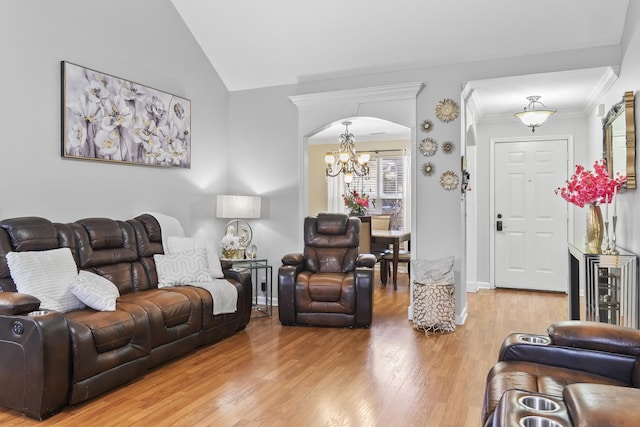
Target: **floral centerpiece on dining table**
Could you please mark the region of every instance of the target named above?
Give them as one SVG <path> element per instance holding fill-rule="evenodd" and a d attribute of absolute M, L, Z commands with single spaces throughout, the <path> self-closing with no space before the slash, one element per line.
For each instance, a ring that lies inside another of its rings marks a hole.
<path fill-rule="evenodd" d="M 566 183 L 566 187 L 559 187 L 554 191 L 568 202 L 580 207 L 588 206 L 587 219 L 587 235 L 586 250 L 590 253 L 600 253 L 602 244 L 604 227 L 600 208 L 601 204 L 609 205 L 614 199 L 626 181 L 626 177 L 619 174 L 611 179 L 604 160 L 594 161 L 593 170 L 587 170 L 583 165 L 576 165 L 574 174 Z"/>
<path fill-rule="evenodd" d="M 355 190 L 346 193 L 342 195 L 344 202 L 345 206 L 350 210 L 350 215 L 357 216 L 362 216 L 366 215 L 369 204 L 369 196 L 364 193 L 360 194 Z"/>

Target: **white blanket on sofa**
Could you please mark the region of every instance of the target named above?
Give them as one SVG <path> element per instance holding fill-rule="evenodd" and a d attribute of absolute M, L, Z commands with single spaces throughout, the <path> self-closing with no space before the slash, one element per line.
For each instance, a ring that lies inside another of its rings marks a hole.
<path fill-rule="evenodd" d="M 211 282 L 194 282 L 190 283 L 191 286 L 200 287 L 207 290 L 212 296 L 213 302 L 213 315 L 229 313 L 233 313 L 237 311 L 238 292 L 235 286 L 225 279 L 213 278 Z M 168 240 L 170 236 L 185 237 L 185 233 L 181 224 L 177 218 L 163 214 L 154 212 L 142 212 L 154 217 L 160 225 L 163 247 L 165 254 L 169 253 L 169 247 Z"/>
<path fill-rule="evenodd" d="M 215 315 L 220 314 L 233 313 L 237 311 L 237 305 L 238 293 L 236 287 L 227 280 L 225 279 L 213 279 L 213 282 L 195 282 L 190 284 L 191 286 L 200 287 L 207 290 L 212 295 L 213 303 L 213 314 Z"/>
<path fill-rule="evenodd" d="M 169 236 L 185 237 L 185 233 L 183 228 L 181 224 L 177 218 L 160 213 L 152 212 L 143 212 L 138 215 L 146 214 L 153 216 L 160 225 L 162 241 L 163 247 L 166 254 L 168 246 L 168 240 Z"/>

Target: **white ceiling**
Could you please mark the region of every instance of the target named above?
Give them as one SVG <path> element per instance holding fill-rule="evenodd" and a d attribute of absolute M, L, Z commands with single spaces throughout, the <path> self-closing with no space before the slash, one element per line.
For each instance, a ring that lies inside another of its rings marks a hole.
<path fill-rule="evenodd" d="M 234 91 L 289 84 L 318 79 L 406 69 L 410 68 L 521 56 L 620 44 L 629 0 L 532 0 L 528 1 L 500 0 L 375 0 L 234 0 L 171 0 L 229 90 Z M 562 112 L 574 112 L 589 109 L 593 90 L 611 70 L 595 69 L 471 82 L 483 120 L 521 110 L 527 103 L 526 96 L 540 95 L 543 103 Z"/>
<path fill-rule="evenodd" d="M 349 132 L 353 134 L 356 142 L 381 140 L 382 141 L 389 141 L 394 140 L 398 141 L 410 139 L 411 135 L 410 128 L 404 126 L 399 124 L 377 118 L 367 117 L 355 117 L 351 118 L 347 118 L 331 125 L 309 138 L 309 144 L 318 144 L 337 143 L 339 135 L 344 133 L 345 127 L 342 123 L 345 121 L 350 121 Z"/>

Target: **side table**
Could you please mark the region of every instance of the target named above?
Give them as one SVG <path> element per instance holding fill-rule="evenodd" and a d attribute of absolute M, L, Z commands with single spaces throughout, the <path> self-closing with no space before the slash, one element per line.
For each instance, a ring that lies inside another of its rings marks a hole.
<path fill-rule="evenodd" d="M 615 255 L 587 253 L 578 246 L 573 244 L 569 244 L 569 269 L 570 273 L 569 306 L 569 319 L 574 320 L 581 319 L 580 299 L 579 294 L 581 287 L 585 292 L 585 318 L 589 320 L 620 325 L 636 329 L 640 329 L 640 289 L 638 285 L 637 255 L 618 247 L 620 253 Z"/>
<path fill-rule="evenodd" d="M 256 313 L 251 316 L 252 319 L 256 318 L 271 317 L 273 304 L 272 297 L 272 268 L 267 259 L 243 259 L 241 260 L 233 260 L 232 264 L 233 268 L 245 268 L 251 270 L 252 284 L 252 308 Z"/>

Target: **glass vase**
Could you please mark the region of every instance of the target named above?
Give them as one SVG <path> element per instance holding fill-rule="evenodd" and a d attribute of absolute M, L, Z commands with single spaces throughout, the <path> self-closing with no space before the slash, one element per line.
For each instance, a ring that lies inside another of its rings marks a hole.
<path fill-rule="evenodd" d="M 586 252 L 596 254 L 601 253 L 603 240 L 604 231 L 603 218 L 599 204 L 593 203 L 588 205 L 586 221 Z"/>

